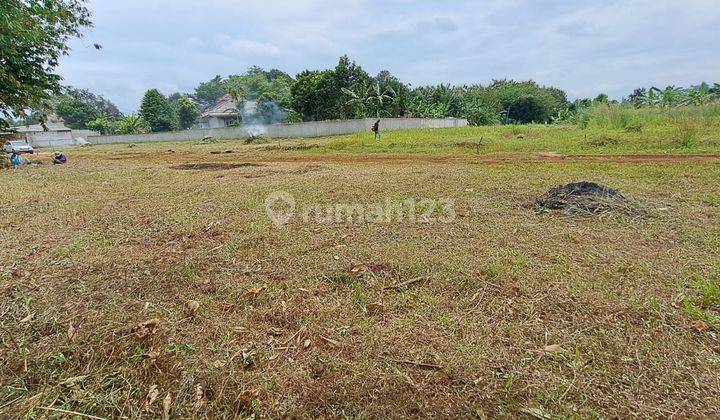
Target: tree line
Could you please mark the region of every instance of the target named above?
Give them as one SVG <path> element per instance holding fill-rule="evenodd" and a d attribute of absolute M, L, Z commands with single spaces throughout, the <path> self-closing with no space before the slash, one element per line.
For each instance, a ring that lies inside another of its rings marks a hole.
<path fill-rule="evenodd" d="M 156 89 L 149 89 L 142 99 L 138 115 L 125 116 L 108 100 L 87 90 L 68 88 L 51 100 L 51 108 L 70 128 L 87 128 L 107 134 L 127 134 L 168 131 L 192 128 L 202 111 L 212 107 L 227 93 L 239 102 L 238 113 L 245 101 L 255 101 L 258 117 L 266 123 L 289 122 L 376 117 L 467 118 L 471 125 L 546 123 L 580 122 L 592 107 L 619 103 L 600 93 L 597 97 L 568 101 L 566 93 L 559 88 L 542 86 L 533 81 L 495 80 L 487 85 L 476 84 L 459 86 L 443 85 L 412 87 L 385 70 L 373 77 L 346 56 L 342 56 L 334 68 L 320 71 L 303 71 L 294 77 L 277 69 L 265 70 L 254 65 L 244 73 L 227 77 L 217 76 L 199 84 L 192 92 L 164 95 Z M 720 98 L 720 85 L 703 83 L 689 88 L 638 88 L 620 102 L 637 107 L 672 107 L 686 105 L 704 105 Z"/>
<path fill-rule="evenodd" d="M 293 77 L 281 70 L 252 67 L 245 73 L 226 77 L 218 76 L 201 83 L 191 92 L 164 95 L 155 88 L 145 92 L 137 115 L 124 116 L 112 102 L 87 90 L 60 86 L 61 78 L 55 73 L 60 57 L 69 54 L 68 40 L 82 36 L 82 29 L 92 26 L 91 16 L 83 0 L 5 0 L 0 3 L 0 34 L 0 121 L 0 130 L 15 124 L 43 123 L 48 113 L 53 112 L 62 117 L 68 126 L 75 129 L 89 128 L 108 134 L 124 134 L 192 128 L 202 110 L 212 107 L 224 94 L 231 94 L 241 106 L 244 101 L 255 101 L 258 115 L 267 123 L 374 117 L 463 117 L 474 125 L 498 124 L 557 123 L 583 121 L 594 107 L 615 104 L 605 94 L 570 102 L 562 89 L 537 85 L 535 81 L 494 80 L 488 85 L 475 84 L 459 86 L 441 85 L 414 87 L 403 82 L 386 70 L 372 76 L 347 56 L 341 57 L 334 68 L 323 70 L 306 70 Z M 622 103 L 627 106 L 669 108 L 690 105 L 701 106 L 720 99 L 720 84 L 701 84 L 687 88 L 669 86 L 663 89 L 655 87 L 635 89 Z"/>

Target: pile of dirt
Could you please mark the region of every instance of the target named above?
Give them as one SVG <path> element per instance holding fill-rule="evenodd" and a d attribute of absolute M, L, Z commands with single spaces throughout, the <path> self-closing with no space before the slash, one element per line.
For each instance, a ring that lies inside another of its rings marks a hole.
<path fill-rule="evenodd" d="M 190 163 L 174 165 L 170 167 L 171 169 L 182 170 L 207 170 L 209 171 L 226 170 L 244 167 L 259 167 L 264 165 L 253 163 L 220 163 L 207 162 L 203 163 Z"/>
<path fill-rule="evenodd" d="M 578 182 L 559 186 L 550 190 L 535 201 L 535 208 L 542 212 L 558 212 L 568 215 L 576 215 L 587 216 L 600 215 L 611 212 L 623 214 L 632 217 L 645 217 L 645 212 L 638 205 L 618 191 L 607 186 L 591 182 Z"/>

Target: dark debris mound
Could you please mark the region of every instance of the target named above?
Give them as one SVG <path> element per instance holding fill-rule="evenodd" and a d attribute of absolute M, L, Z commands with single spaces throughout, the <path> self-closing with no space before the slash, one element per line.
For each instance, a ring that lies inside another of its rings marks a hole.
<path fill-rule="evenodd" d="M 212 171 L 227 170 L 245 167 L 259 167 L 265 165 L 253 163 L 223 163 L 205 162 L 200 163 L 191 163 L 179 164 L 170 166 L 171 169 L 182 170 L 201 170 Z"/>
<path fill-rule="evenodd" d="M 578 182 L 559 186 L 550 190 L 535 202 L 536 210 L 543 212 L 558 212 L 568 215 L 576 215 L 585 216 L 600 215 L 611 212 L 623 214 L 632 217 L 645 217 L 645 213 L 638 205 L 615 189 L 599 184 L 591 182 Z"/>

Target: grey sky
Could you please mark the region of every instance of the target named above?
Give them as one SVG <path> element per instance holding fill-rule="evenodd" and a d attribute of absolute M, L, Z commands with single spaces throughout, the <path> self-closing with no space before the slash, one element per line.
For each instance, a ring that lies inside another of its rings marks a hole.
<path fill-rule="evenodd" d="M 369 0 L 90 0 L 95 26 L 82 41 L 74 42 L 72 55 L 63 59 L 60 70 L 67 84 L 92 90 L 109 98 L 127 113 L 136 111 L 144 91 L 155 87 L 166 93 L 192 91 L 197 84 L 216 75 L 240 74 L 252 65 L 281 69 L 293 75 L 305 69 L 333 68 L 339 56 L 346 53 L 373 75 L 384 68 L 412 85 L 444 83 L 485 83 L 498 78 L 530 79 L 564 89 L 572 97 L 595 96 L 600 90 L 618 99 L 640 86 L 690 85 L 704 80 L 720 82 L 720 8 L 717 0 L 564 0 L 449 0 L 445 1 Z M 97 41 L 105 48 L 97 52 L 91 45 Z"/>

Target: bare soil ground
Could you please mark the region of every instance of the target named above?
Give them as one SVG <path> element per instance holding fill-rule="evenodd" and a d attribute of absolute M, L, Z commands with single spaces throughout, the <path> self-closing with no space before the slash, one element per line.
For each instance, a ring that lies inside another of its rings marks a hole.
<path fill-rule="evenodd" d="M 0 327 L 0 413 L 10 417 L 68 417 L 71 412 L 109 418 L 262 417 L 321 418 L 511 417 L 720 417 L 720 291 L 720 155 L 605 155 L 542 157 L 536 153 L 453 156 L 298 156 L 291 150 L 264 151 L 241 145 L 234 154 L 210 155 L 211 147 L 159 150 L 141 145 L 129 151 L 123 147 L 75 150 L 66 166 L 47 165 L 0 173 L 4 185 L 14 186 L 0 206 Z M 455 220 L 449 223 L 324 223 L 294 219 L 278 230 L 265 213 L 266 196 L 280 190 L 293 194 L 298 208 L 310 204 L 401 202 L 408 199 L 454 199 Z M 651 217 L 638 220 L 611 214 L 588 219 L 537 213 L 532 203 L 552 187 L 583 179 L 608 185 L 645 206 Z"/>

